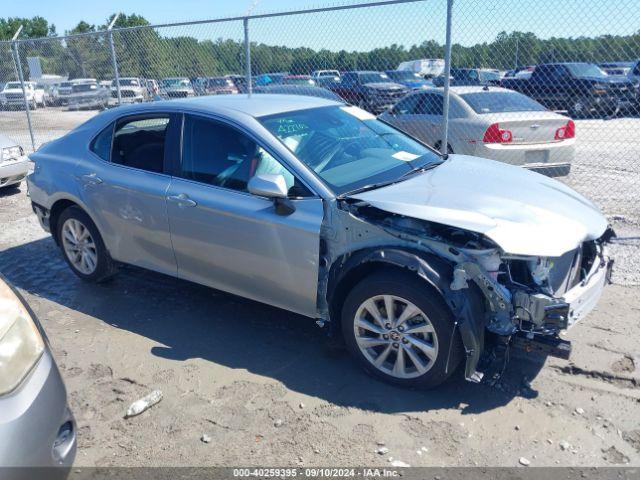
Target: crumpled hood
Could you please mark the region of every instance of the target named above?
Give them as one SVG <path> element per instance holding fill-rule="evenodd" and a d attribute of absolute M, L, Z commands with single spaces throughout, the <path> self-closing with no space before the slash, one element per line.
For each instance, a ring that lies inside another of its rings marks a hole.
<path fill-rule="evenodd" d="M 437 167 L 398 183 L 352 196 L 382 210 L 406 216 L 452 226 L 484 234 L 509 254 L 549 257 L 557 257 L 579 246 L 583 241 L 600 237 L 606 229 L 607 221 L 594 204 L 560 182 L 522 168 L 472 156 L 450 155 L 448 160 Z"/>

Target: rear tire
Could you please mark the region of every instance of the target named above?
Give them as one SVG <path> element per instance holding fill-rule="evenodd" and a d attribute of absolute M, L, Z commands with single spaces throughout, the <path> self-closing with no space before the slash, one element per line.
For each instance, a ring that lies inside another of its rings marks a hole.
<path fill-rule="evenodd" d="M 58 242 L 65 260 L 71 269 L 78 277 L 87 282 L 96 283 L 104 281 L 113 276 L 117 271 L 117 267 L 108 252 L 97 228 L 91 219 L 83 210 L 76 206 L 71 206 L 62 212 L 57 220 L 56 231 Z"/>
<path fill-rule="evenodd" d="M 444 301 L 432 288 L 413 273 L 395 271 L 387 271 L 367 277 L 355 286 L 347 296 L 342 309 L 342 331 L 348 350 L 368 373 L 388 383 L 405 387 L 431 388 L 441 384 L 455 371 L 463 356 L 462 342 L 454 329 L 454 317 Z M 403 312 L 407 315 L 406 308 L 415 313 L 403 320 Z M 390 317 L 387 312 L 388 304 L 393 313 Z"/>

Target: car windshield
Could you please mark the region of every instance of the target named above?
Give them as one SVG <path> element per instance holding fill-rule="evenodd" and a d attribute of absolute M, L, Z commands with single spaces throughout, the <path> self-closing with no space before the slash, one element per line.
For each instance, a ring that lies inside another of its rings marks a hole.
<path fill-rule="evenodd" d="M 433 151 L 388 125 L 378 120 L 371 114 L 352 106 L 330 106 L 283 113 L 259 118 L 260 122 L 305 164 L 319 176 L 336 194 L 340 195 L 370 186 L 398 181 L 402 176 L 418 168 L 437 165 L 443 160 Z"/>
<path fill-rule="evenodd" d="M 476 113 L 480 114 L 510 112 L 544 111 L 546 108 L 531 98 L 517 92 L 493 91 L 479 92 L 460 94 L 460 96 Z"/>
<path fill-rule="evenodd" d="M 120 79 L 119 82 L 121 86 L 139 86 L 139 81 L 136 79 Z"/>
<path fill-rule="evenodd" d="M 12 89 L 21 88 L 21 84 L 18 82 L 8 82 L 5 86 L 4 88 L 7 89 Z"/>
<path fill-rule="evenodd" d="M 71 82 L 62 82 L 60 85 L 60 87 L 67 88 L 72 86 Z"/>
<path fill-rule="evenodd" d="M 390 78 L 386 74 L 375 72 L 368 73 L 360 73 L 359 78 L 360 82 L 364 84 L 367 83 L 388 82 Z"/>
<path fill-rule="evenodd" d="M 415 73 L 410 71 L 392 71 L 386 73 L 392 79 L 398 81 L 420 81 L 421 77 Z"/>
<path fill-rule="evenodd" d="M 609 75 L 595 64 L 581 63 L 574 64 L 567 64 L 566 66 L 575 77 L 606 77 Z"/>
<path fill-rule="evenodd" d="M 162 79 L 161 83 L 163 87 L 189 87 L 190 83 L 188 79 L 174 78 L 172 79 Z"/>

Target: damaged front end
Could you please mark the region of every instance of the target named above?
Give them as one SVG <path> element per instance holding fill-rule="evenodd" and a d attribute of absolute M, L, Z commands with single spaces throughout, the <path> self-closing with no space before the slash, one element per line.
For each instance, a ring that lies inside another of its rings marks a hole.
<path fill-rule="evenodd" d="M 367 225 L 375 230 L 376 241 L 390 244 L 386 249 L 368 247 L 356 262 L 385 261 L 397 254 L 396 247 L 401 246 L 403 251 L 412 253 L 414 260 L 397 259 L 393 260 L 416 272 L 435 287 L 450 307 L 456 320 L 453 328 L 459 331 L 466 353 L 465 378 L 478 383 L 497 364 L 506 363 L 508 349 L 512 347 L 568 359 L 572 345 L 559 334 L 586 316 L 596 304 L 604 286 L 608 282 L 612 263 L 608 256 L 607 243 L 615 235 L 610 228 L 598 239 L 585 241 L 576 248 L 556 258 L 510 255 L 483 234 L 384 211 L 358 199 L 339 200 L 333 222 L 334 228 L 341 224 L 349 230 L 349 225 Z M 332 242 L 329 238 L 326 248 L 325 265 L 339 263 L 343 267 L 353 254 L 336 251 L 337 245 L 344 245 L 344 239 Z M 489 377 L 496 379 L 500 370 Z"/>

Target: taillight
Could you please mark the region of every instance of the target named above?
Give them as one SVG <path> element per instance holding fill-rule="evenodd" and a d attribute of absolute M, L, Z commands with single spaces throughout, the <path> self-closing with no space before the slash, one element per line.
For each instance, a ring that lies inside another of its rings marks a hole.
<path fill-rule="evenodd" d="M 511 130 L 500 129 L 499 124 L 495 123 L 489 126 L 486 131 L 483 138 L 483 143 L 507 143 L 511 142 L 513 138 Z"/>
<path fill-rule="evenodd" d="M 575 137 L 575 124 L 572 120 L 568 120 L 567 124 L 557 129 L 554 138 L 557 140 L 561 140 L 573 138 Z"/>

